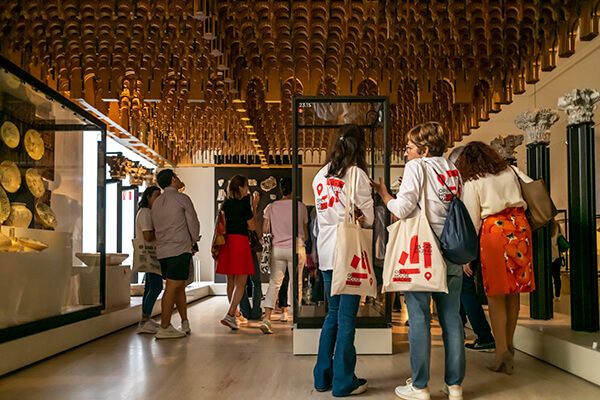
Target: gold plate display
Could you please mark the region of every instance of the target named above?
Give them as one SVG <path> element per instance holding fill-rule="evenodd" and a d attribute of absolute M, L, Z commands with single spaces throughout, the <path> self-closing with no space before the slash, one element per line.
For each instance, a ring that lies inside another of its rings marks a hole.
<path fill-rule="evenodd" d="M 10 213 L 10 202 L 6 193 L 2 187 L 0 187 L 0 224 L 1 224 L 9 217 Z"/>
<path fill-rule="evenodd" d="M 20 134 L 18 129 L 16 125 L 9 121 L 5 121 L 2 125 L 0 129 L 0 136 L 5 143 L 9 148 L 16 148 L 20 141 Z"/>
<path fill-rule="evenodd" d="M 40 160 L 44 153 L 44 143 L 39 132 L 33 129 L 29 129 L 25 134 L 24 141 L 24 145 L 27 152 L 32 159 L 36 160 Z"/>
<path fill-rule="evenodd" d="M 38 170 L 34 168 L 29 168 L 26 172 L 25 176 L 27 185 L 30 191 L 34 197 L 38 198 L 42 196 L 45 192 L 44 184 L 43 183 L 42 176 L 40 175 Z"/>
<path fill-rule="evenodd" d="M 57 219 L 55 214 L 51 208 L 47 204 L 43 203 L 37 203 L 35 206 L 35 215 L 38 220 L 44 227 L 49 228 L 55 228 L 57 224 Z"/>
<path fill-rule="evenodd" d="M 24 247 L 35 250 L 40 251 L 44 250 L 49 247 L 47 244 L 37 240 L 28 238 L 19 237 L 18 240 Z"/>
<path fill-rule="evenodd" d="M 6 160 L 0 164 L 0 182 L 6 191 L 10 193 L 14 193 L 20 188 L 21 184 L 21 176 L 19 170 L 17 166 L 14 162 Z"/>

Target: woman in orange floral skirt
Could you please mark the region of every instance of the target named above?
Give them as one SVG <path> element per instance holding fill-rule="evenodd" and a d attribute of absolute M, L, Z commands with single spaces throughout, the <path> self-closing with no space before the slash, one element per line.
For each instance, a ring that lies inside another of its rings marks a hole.
<path fill-rule="evenodd" d="M 496 343 L 495 361 L 487 367 L 491 370 L 512 374 L 514 351 L 513 339 L 520 307 L 519 293 L 528 293 L 535 289 L 533 277 L 531 229 L 525 215 L 526 203 L 522 197 L 516 173 L 526 182 L 532 180 L 517 169 L 512 167 L 491 147 L 481 142 L 471 142 L 465 148 L 457 160 L 456 165 L 465 183 L 462 198 L 476 227 L 480 232 L 480 246 L 482 270 L 484 285 L 489 304 L 489 311 L 492 328 Z M 464 268 L 470 268 L 467 264 Z"/>

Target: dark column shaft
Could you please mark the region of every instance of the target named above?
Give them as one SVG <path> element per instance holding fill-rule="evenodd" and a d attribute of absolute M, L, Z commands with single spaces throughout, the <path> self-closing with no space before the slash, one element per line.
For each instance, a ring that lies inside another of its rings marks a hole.
<path fill-rule="evenodd" d="M 594 142 L 594 131 L 592 122 L 568 125 L 567 129 L 568 151 L 568 192 L 571 275 L 571 325 L 573 330 L 595 332 L 599 330 L 598 278 L 596 234 Z"/>
<path fill-rule="evenodd" d="M 547 320 L 553 318 L 553 299 L 551 265 L 551 235 L 549 225 L 532 232 L 533 247 L 532 251 L 534 275 L 536 288 L 530 295 L 530 318 Z M 533 180 L 542 178 L 550 191 L 549 149 L 547 143 L 538 143 L 527 146 L 528 174 Z"/>

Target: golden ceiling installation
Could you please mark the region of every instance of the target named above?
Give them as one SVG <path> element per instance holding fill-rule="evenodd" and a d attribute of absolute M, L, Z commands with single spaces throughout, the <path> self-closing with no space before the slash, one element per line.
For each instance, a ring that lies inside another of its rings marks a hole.
<path fill-rule="evenodd" d="M 440 120 L 447 128 L 452 142 L 460 139 L 525 90 L 526 84 L 538 81 L 540 72 L 554 69 L 558 57 L 569 57 L 575 50 L 575 39 L 590 40 L 599 34 L 600 0 L 547 1 L 541 0 L 428 1 L 270 0 L 266 1 L 208 0 L 3 0 L 0 5 L 0 53 L 59 91 L 109 116 L 139 140 L 174 163 L 190 163 L 196 154 L 259 154 L 264 163 L 270 155 L 289 154 L 291 138 L 291 97 L 296 94 L 390 95 L 393 152 L 402 152 L 405 134 L 414 124 L 428 120 Z M 329 133 L 316 130 L 303 132 L 300 143 L 302 151 L 319 152 L 327 147 Z"/>

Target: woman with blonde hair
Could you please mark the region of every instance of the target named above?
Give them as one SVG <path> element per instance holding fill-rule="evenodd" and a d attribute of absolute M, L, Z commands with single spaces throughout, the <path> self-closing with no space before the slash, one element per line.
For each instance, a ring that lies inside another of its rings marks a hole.
<path fill-rule="evenodd" d="M 519 313 L 519 293 L 528 293 L 534 290 L 534 285 L 532 264 L 531 229 L 525 215 L 527 205 L 522 196 L 517 174 L 525 181 L 532 181 L 529 177 L 512 167 L 491 147 L 481 142 L 470 142 L 457 159 L 457 167 L 465 181 L 463 199 L 475 226 L 480 232 L 481 263 L 484 286 L 488 300 L 489 315 L 496 344 L 495 361 L 487 367 L 493 371 L 511 374 L 513 370 L 514 347 L 513 340 Z"/>
<path fill-rule="evenodd" d="M 227 275 L 227 294 L 229 302 L 229 308 L 227 313 L 220 322 L 234 330 L 238 330 L 238 322 L 236 318 L 237 309 L 245 290 L 248 275 L 255 274 L 254 264 L 248 239 L 249 230 L 257 230 L 253 210 L 256 204 L 252 204 L 249 193 L 248 179 L 241 175 L 236 175 L 230 181 L 228 187 L 228 197 L 220 207 L 225 216 L 226 226 L 225 243 L 221 246 L 217 262 L 216 273 Z"/>
<path fill-rule="evenodd" d="M 395 392 L 398 397 L 408 400 L 413 399 L 429 400 L 430 396 L 428 385 L 430 374 L 431 334 L 431 317 L 430 308 L 431 298 L 435 301 L 441 327 L 445 353 L 445 383 L 444 390 L 451 400 L 462 400 L 462 389 L 461 385 L 465 375 L 464 331 L 460 311 L 460 296 L 462 284 L 462 267 L 445 260 L 447 268 L 447 281 L 448 293 L 438 292 L 405 292 L 405 298 L 410 324 L 409 332 L 410 358 L 412 377 L 407 380 L 405 385 L 396 387 Z M 447 147 L 447 135 L 438 122 L 428 122 L 413 127 L 408 134 L 408 141 L 405 151 L 406 163 L 402 182 L 395 200 L 388 192 L 381 178 L 379 183 L 372 183 L 375 190 L 382 198 L 391 213 L 401 220 L 415 217 L 420 214 L 419 198 L 425 189 L 426 215 L 433 231 L 439 238 L 442 232 L 452 197 L 461 195 L 462 181 L 455 166 L 442 156 Z"/>

